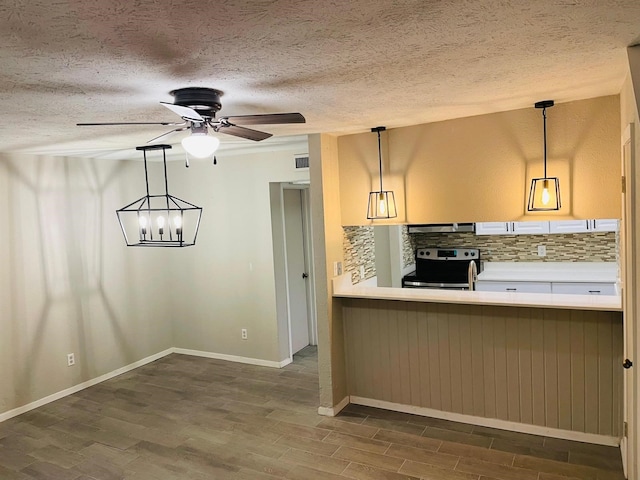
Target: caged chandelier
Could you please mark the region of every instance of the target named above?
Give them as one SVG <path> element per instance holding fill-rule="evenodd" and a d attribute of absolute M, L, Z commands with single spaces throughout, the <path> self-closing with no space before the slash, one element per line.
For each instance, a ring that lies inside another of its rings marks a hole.
<path fill-rule="evenodd" d="M 373 220 L 380 219 L 388 219 L 397 217 L 397 210 L 393 191 L 384 191 L 382 179 L 382 164 L 381 141 L 380 132 L 387 129 L 383 126 L 371 128 L 371 132 L 377 133 L 378 143 L 379 177 L 379 181 L 380 191 L 370 191 L 367 212 L 367 219 Z"/>
<path fill-rule="evenodd" d="M 146 195 L 122 208 L 116 211 L 117 215 L 127 246 L 158 247 L 185 247 L 195 245 L 202 212 L 202 208 L 169 194 L 168 187 L 166 157 L 166 149 L 170 149 L 172 145 L 152 145 L 135 147 L 143 152 L 146 188 Z M 147 162 L 147 151 L 161 150 L 163 155 L 165 193 L 158 195 L 150 195 Z"/>
<path fill-rule="evenodd" d="M 528 211 L 555 211 L 560 210 L 561 206 L 559 178 L 555 177 L 547 177 L 547 120 L 546 109 L 554 106 L 554 100 L 545 100 L 535 103 L 535 108 L 542 109 L 543 125 L 543 167 L 544 169 L 542 178 L 534 178 L 531 184 L 527 208 Z"/>

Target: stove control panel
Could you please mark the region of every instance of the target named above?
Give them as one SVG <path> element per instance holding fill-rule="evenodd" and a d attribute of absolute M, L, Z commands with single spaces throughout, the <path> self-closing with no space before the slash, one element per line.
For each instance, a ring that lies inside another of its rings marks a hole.
<path fill-rule="evenodd" d="M 461 248 L 421 248 L 416 250 L 416 259 L 431 260 L 463 260 L 478 259 L 480 254 L 479 249 Z"/>

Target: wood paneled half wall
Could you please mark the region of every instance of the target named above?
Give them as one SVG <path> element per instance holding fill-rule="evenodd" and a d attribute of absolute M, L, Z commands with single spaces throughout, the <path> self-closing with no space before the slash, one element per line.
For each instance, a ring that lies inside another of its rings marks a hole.
<path fill-rule="evenodd" d="M 620 437 L 622 429 L 622 317 L 620 312 L 563 310 L 536 308 L 504 307 L 354 299 L 342 299 L 346 341 L 348 387 L 351 398 L 467 415 L 469 423 L 476 417 L 608 437 Z"/>

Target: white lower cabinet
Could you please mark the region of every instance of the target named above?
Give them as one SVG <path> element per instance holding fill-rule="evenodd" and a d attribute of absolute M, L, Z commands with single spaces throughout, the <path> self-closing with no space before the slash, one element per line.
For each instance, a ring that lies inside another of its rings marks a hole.
<path fill-rule="evenodd" d="M 552 291 L 550 282 L 510 282 L 488 281 L 478 281 L 476 284 L 476 291 L 508 292 L 531 293 L 551 293 Z"/>
<path fill-rule="evenodd" d="M 552 283 L 552 293 L 563 294 L 573 294 L 596 295 L 616 295 L 616 286 L 612 283 Z"/>
<path fill-rule="evenodd" d="M 573 283 L 567 282 L 545 282 L 511 281 L 505 282 L 497 281 L 476 281 L 476 291 L 510 292 L 525 293 L 543 293 L 566 294 L 593 295 L 617 295 L 615 283 L 585 283 L 577 282 Z"/>

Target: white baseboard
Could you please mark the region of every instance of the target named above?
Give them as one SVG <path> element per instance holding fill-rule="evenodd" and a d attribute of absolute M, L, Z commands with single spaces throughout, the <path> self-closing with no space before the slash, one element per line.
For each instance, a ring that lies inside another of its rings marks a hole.
<path fill-rule="evenodd" d="M 179 354 L 189 355 L 235 362 L 239 363 L 276 368 L 281 368 L 291 363 L 293 361 L 289 358 L 282 361 L 271 361 L 247 357 L 210 352 L 194 350 L 178 348 L 174 348 L 172 352 Z"/>
<path fill-rule="evenodd" d="M 462 414 L 442 411 L 433 409 L 354 396 L 349 397 L 350 403 L 406 413 L 442 419 L 463 423 L 543 436 L 609 446 L 619 446 L 620 438 L 603 435 L 557 429 L 534 425 Z"/>
<path fill-rule="evenodd" d="M 292 359 L 288 358 L 279 362 L 259 359 L 192 350 L 177 348 L 173 347 L 140 360 L 100 376 L 27 404 L 0 414 L 0 422 L 4 421 L 80 391 L 152 362 L 173 353 L 197 356 L 225 360 L 235 362 L 269 367 L 280 368 L 292 363 Z"/>
<path fill-rule="evenodd" d="M 318 407 L 318 414 L 324 416 L 331 416 L 331 417 L 335 416 L 349 404 L 350 397 L 346 395 L 346 397 L 333 407 L 321 407 L 323 406 Z"/>
<path fill-rule="evenodd" d="M 66 389 L 55 393 L 30 403 L 0 414 L 0 422 L 2 422 L 47 404 L 78 392 L 82 390 L 115 377 L 152 362 L 172 353 L 174 349 L 171 348 L 147 357 L 120 368 L 113 371 Z"/>

